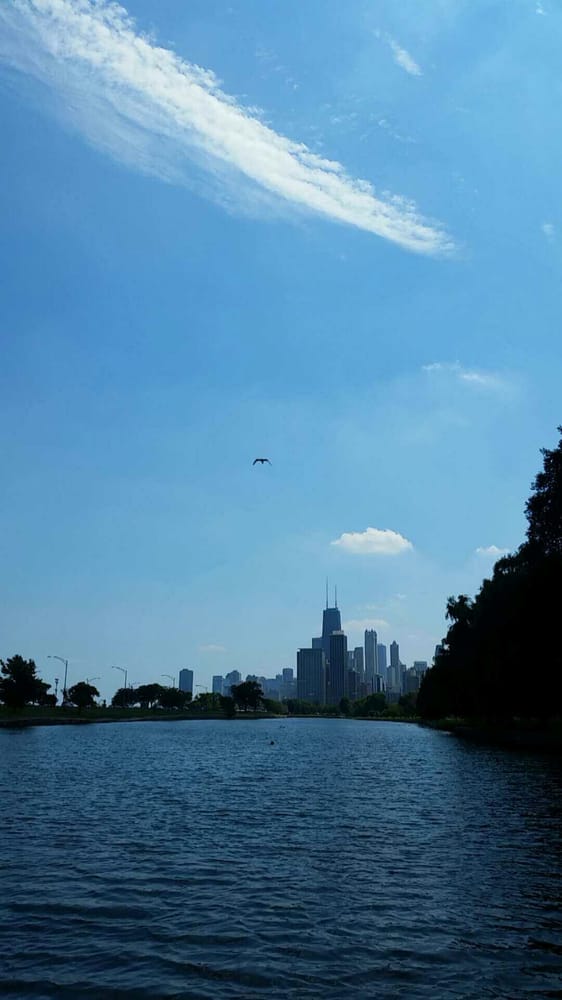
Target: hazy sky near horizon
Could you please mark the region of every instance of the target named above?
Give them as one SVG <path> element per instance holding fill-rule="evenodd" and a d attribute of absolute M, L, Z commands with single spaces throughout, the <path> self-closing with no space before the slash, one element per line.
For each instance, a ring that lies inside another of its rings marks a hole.
<path fill-rule="evenodd" d="M 158 0 L 130 0 L 125 7 L 87 0 L 5 0 L 0 8 L 1 382 L 0 658 L 18 653 L 35 658 L 46 681 L 58 674 L 47 654 L 69 657 L 69 682 L 96 676 L 106 697 L 120 682 L 111 664 L 127 667 L 133 684 L 192 667 L 197 685 L 231 669 L 275 675 L 320 628 L 325 576 L 335 583 L 351 647 L 361 642 L 364 627 L 377 627 L 381 641 L 399 640 L 402 660 L 429 659 L 443 632 L 446 596 L 476 590 L 500 552 L 515 548 L 525 535 L 524 504 L 544 446 L 555 445 L 560 414 L 561 199 L 560 62 L 562 11 L 550 0 L 306 0 Z M 269 456 L 273 465 L 251 466 L 257 455 Z"/>

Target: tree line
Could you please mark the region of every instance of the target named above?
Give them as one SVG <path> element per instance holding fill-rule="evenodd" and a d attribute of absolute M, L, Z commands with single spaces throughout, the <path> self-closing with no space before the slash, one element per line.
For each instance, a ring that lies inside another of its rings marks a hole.
<path fill-rule="evenodd" d="M 485 720 L 530 719 L 545 720 L 562 716 L 562 658 L 558 625 L 562 594 L 562 435 L 555 450 L 541 449 L 544 465 L 535 478 L 525 510 L 528 525 L 525 540 L 517 550 L 496 562 L 491 579 L 485 579 L 474 599 L 464 594 L 448 598 L 446 616 L 450 624 L 440 652 L 421 683 L 417 701 L 419 713 L 429 719 L 453 716 Z"/>
<path fill-rule="evenodd" d="M 283 703 L 265 696 L 259 682 L 251 680 L 232 686 L 230 696 L 201 691 L 194 700 L 191 693 L 156 683 L 143 684 L 136 687 L 120 687 L 111 700 L 111 708 L 124 710 L 132 709 L 180 711 L 192 714 L 222 713 L 226 718 L 233 718 L 236 714 L 262 711 L 277 714 L 367 717 L 383 714 L 388 708 L 384 694 L 377 693 L 355 701 L 343 697 L 337 705 L 320 706 L 292 698 Z M 21 710 L 27 706 L 35 706 L 55 708 L 57 704 L 56 696 L 50 692 L 50 685 L 39 678 L 35 662 L 16 655 L 5 661 L 0 661 L 0 700 L 8 709 Z M 95 708 L 99 692 L 92 684 L 82 681 L 68 688 L 63 706 L 72 706 L 80 711 Z M 415 696 L 407 695 L 400 699 L 396 713 L 403 715 L 415 715 Z"/>

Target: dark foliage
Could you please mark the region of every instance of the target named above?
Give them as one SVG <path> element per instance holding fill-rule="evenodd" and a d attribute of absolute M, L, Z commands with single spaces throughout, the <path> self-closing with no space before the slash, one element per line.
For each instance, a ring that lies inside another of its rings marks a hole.
<path fill-rule="evenodd" d="M 93 707 L 95 704 L 94 698 L 99 697 L 99 691 L 92 685 L 85 682 L 79 682 L 68 690 L 68 700 L 74 705 L 80 709 L 84 708 Z"/>
<path fill-rule="evenodd" d="M 0 661 L 1 666 L 0 689 L 0 700 L 7 706 L 14 709 L 19 709 L 29 704 L 45 705 L 50 703 L 48 692 L 50 685 L 40 680 L 37 676 L 37 668 L 34 660 L 26 660 L 18 654 L 5 661 Z"/>
<path fill-rule="evenodd" d="M 451 623 L 441 653 L 423 679 L 417 699 L 418 710 L 426 719 L 451 715 L 484 719 L 506 720 L 516 717 L 545 719 L 562 714 L 562 657 L 558 633 L 558 619 L 562 594 L 562 438 L 556 450 L 543 450 L 544 469 L 535 478 L 532 494 L 525 507 L 528 521 L 527 539 L 516 553 L 499 560 L 495 565 L 492 578 L 485 581 L 473 601 L 464 594 L 447 602 L 447 617 Z"/>
<path fill-rule="evenodd" d="M 237 707 L 244 711 L 250 710 L 254 711 L 258 710 L 263 701 L 263 692 L 260 684 L 256 681 L 246 681 L 236 685 L 232 685 L 231 690 L 231 695 Z"/>

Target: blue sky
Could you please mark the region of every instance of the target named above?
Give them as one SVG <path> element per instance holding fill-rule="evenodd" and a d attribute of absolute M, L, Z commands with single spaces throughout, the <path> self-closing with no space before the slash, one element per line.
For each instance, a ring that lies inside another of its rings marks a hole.
<path fill-rule="evenodd" d="M 474 592 L 500 550 L 516 548 L 525 533 L 523 507 L 544 446 L 554 445 L 559 421 L 560 193 L 561 142 L 558 118 L 562 13 L 551 0 L 310 1 L 130 0 L 126 8 L 83 0 L 5 0 L 0 9 L 1 385 L 0 656 L 33 655 L 47 681 L 56 676 L 48 653 L 69 657 L 69 681 L 100 675 L 101 692 L 109 696 L 119 679 L 111 664 L 125 665 L 134 684 L 191 666 L 200 685 L 231 668 L 270 674 L 295 663 L 295 650 L 319 630 L 325 575 L 336 583 L 352 646 L 374 625 L 384 641 L 399 640 L 403 661 L 429 658 L 444 629 L 444 604 L 449 593 Z M 274 464 L 252 468 L 252 459 L 263 454 Z"/>

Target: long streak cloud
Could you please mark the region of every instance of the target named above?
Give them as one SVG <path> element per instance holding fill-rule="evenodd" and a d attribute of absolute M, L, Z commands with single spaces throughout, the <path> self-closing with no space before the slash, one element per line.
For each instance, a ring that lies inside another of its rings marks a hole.
<path fill-rule="evenodd" d="M 341 164 L 321 158 L 304 145 L 283 136 L 261 121 L 258 113 L 225 94 L 214 74 L 191 64 L 138 32 L 124 8 L 110 0 L 4 0 L 0 8 L 0 61 L 40 80 L 62 100 L 59 105 L 91 142 L 130 165 L 173 182 L 184 182 L 190 171 L 203 176 L 218 198 L 263 201 L 317 214 L 380 236 L 410 251 L 432 255 L 448 254 L 454 247 L 441 225 L 425 220 L 410 201 L 391 195 L 378 196 L 368 182 L 351 178 Z"/>

